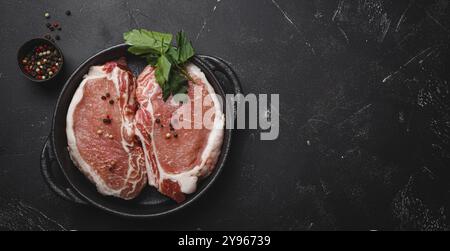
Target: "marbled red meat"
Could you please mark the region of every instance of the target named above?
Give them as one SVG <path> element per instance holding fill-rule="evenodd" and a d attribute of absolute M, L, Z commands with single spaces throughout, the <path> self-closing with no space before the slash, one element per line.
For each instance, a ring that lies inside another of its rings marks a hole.
<path fill-rule="evenodd" d="M 189 102 L 182 103 L 176 102 L 172 96 L 165 102 L 162 97 L 162 91 L 155 79 L 155 69 L 149 65 L 138 77 L 136 95 L 140 108 L 136 114 L 136 133 L 141 140 L 145 152 L 147 169 L 149 183 L 162 193 L 178 202 L 185 201 L 185 195 L 195 192 L 198 180 L 209 175 L 212 171 L 219 157 L 223 139 L 224 127 L 224 117 L 221 105 L 213 89 L 200 69 L 193 65 L 188 65 L 187 70 L 196 83 L 189 82 L 188 92 Z M 181 118 L 189 122 L 191 128 L 179 128 L 182 121 L 181 119 L 178 125 L 174 125 L 173 115 L 180 113 L 187 114 L 189 118 Z M 199 107 L 195 107 L 195 99 L 203 99 Z M 211 126 L 207 126 L 202 121 L 209 121 Z"/>
<path fill-rule="evenodd" d="M 73 98 L 67 116 L 67 132 L 69 153 L 74 163 L 96 186 L 98 191 L 102 194 L 122 198 L 127 200 L 135 198 L 147 184 L 147 179 L 144 154 L 143 150 L 136 139 L 133 121 L 137 107 L 135 100 L 136 81 L 132 74 L 126 67 L 126 62 L 122 59 L 117 61 L 107 63 L 102 66 L 95 66 L 91 68 L 89 73 L 80 85 Z"/>

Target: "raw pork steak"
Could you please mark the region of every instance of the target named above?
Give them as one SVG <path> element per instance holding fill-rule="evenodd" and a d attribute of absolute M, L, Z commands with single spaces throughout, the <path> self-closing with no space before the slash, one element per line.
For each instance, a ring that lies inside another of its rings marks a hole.
<path fill-rule="evenodd" d="M 218 159 L 223 141 L 224 127 L 224 116 L 221 105 L 213 89 L 200 69 L 193 65 L 188 65 L 187 70 L 196 83 L 189 82 L 188 90 L 189 102 L 180 103 L 175 101 L 171 96 L 165 103 L 162 98 L 162 91 L 155 79 L 155 69 L 149 66 L 138 76 L 136 96 L 141 108 L 137 111 L 135 120 L 136 126 L 136 133 L 141 140 L 145 154 L 149 184 L 155 187 L 163 194 L 179 202 L 185 201 L 185 195 L 195 192 L 199 178 L 208 176 L 213 169 Z M 184 114 L 179 121 L 179 125 L 173 125 L 174 121 L 172 119 L 174 114 Z M 182 122 L 186 122 L 193 128 L 179 128 Z M 210 126 L 203 125 L 203 120 L 210 122 Z M 194 105 L 195 100 L 200 100 L 200 105 Z"/>
<path fill-rule="evenodd" d="M 135 93 L 136 85 L 135 80 L 131 72 L 127 70 L 125 61 L 121 59 L 114 62 L 109 62 L 102 66 L 91 67 L 89 73 L 82 82 L 76 92 L 69 107 L 67 118 L 67 129 L 68 147 L 71 158 L 77 167 L 94 183 L 101 194 L 122 198 L 127 200 L 135 198 L 147 184 L 147 179 L 144 154 L 142 148 L 135 139 L 134 118 L 137 107 L 135 100 Z"/>

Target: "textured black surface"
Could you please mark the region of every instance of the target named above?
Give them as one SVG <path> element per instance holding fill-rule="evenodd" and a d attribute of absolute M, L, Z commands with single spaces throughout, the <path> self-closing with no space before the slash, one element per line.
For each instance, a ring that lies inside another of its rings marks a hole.
<path fill-rule="evenodd" d="M 0 229 L 232 229 L 297 230 L 340 229 L 397 229 L 443 230 L 449 227 L 450 192 L 449 111 L 449 64 L 450 9 L 448 0 L 423 1 L 333 0 L 291 1 L 287 0 L 95 1 L 23 1 L 3 0 L 0 4 L 0 108 Z M 281 134 L 276 142 L 260 142 L 258 131 L 241 131 L 235 141 L 230 158 L 216 184 L 194 205 L 172 216 L 148 221 L 132 221 L 107 214 L 91 207 L 75 205 L 60 199 L 45 186 L 39 170 L 39 153 L 50 129 L 50 120 L 56 99 L 63 82 L 77 65 L 97 51 L 122 42 L 121 33 L 135 27 L 172 32 L 184 29 L 191 36 L 199 53 L 222 56 L 237 70 L 246 93 L 280 93 Z M 47 34 L 43 15 L 47 10 L 62 26 L 59 44 L 66 58 L 65 72 L 61 81 L 45 86 L 33 84 L 20 75 L 15 60 L 16 50 L 25 40 Z M 63 14 L 68 8 L 73 12 L 69 18 Z"/>

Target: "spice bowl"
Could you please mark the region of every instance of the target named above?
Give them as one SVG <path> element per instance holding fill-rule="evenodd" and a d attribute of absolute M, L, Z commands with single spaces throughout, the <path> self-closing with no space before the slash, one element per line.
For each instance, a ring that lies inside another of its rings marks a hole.
<path fill-rule="evenodd" d="M 55 78 L 62 70 L 64 63 L 64 58 L 61 49 L 56 44 L 49 40 L 44 38 L 34 38 L 24 43 L 18 50 L 17 57 L 18 66 L 25 77 L 34 82 L 39 83 L 47 82 Z"/>

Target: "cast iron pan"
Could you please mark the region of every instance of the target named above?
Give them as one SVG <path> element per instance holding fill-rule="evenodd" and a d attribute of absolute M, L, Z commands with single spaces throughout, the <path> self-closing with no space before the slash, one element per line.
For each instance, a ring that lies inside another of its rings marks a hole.
<path fill-rule="evenodd" d="M 122 44 L 105 50 L 88 59 L 73 73 L 66 83 L 58 99 L 54 114 L 52 127 L 50 135 L 44 146 L 41 156 L 41 168 L 43 176 L 51 189 L 60 196 L 75 203 L 92 205 L 111 213 L 126 217 L 147 218 L 165 215 L 179 210 L 192 203 L 211 186 L 223 168 L 231 145 L 232 129 L 226 129 L 221 154 L 214 170 L 210 176 L 200 181 L 197 191 L 193 194 L 188 196 L 185 202 L 178 204 L 161 194 L 151 187 L 145 188 L 139 197 L 130 201 L 104 196 L 98 193 L 94 185 L 75 167 L 70 158 L 67 150 L 66 123 L 66 115 L 74 93 L 91 66 L 100 65 L 123 56 L 127 58 L 129 66 L 135 74 L 139 74 L 146 65 L 145 61 L 128 53 L 127 50 L 128 46 Z M 223 60 L 216 57 L 199 55 L 190 60 L 203 71 L 216 93 L 224 98 L 226 94 L 235 94 L 242 93 L 239 81 L 233 69 Z M 222 73 L 221 79 L 217 73 Z M 225 103 L 223 106 L 225 112 Z M 236 109 L 236 105 L 232 108 Z"/>

